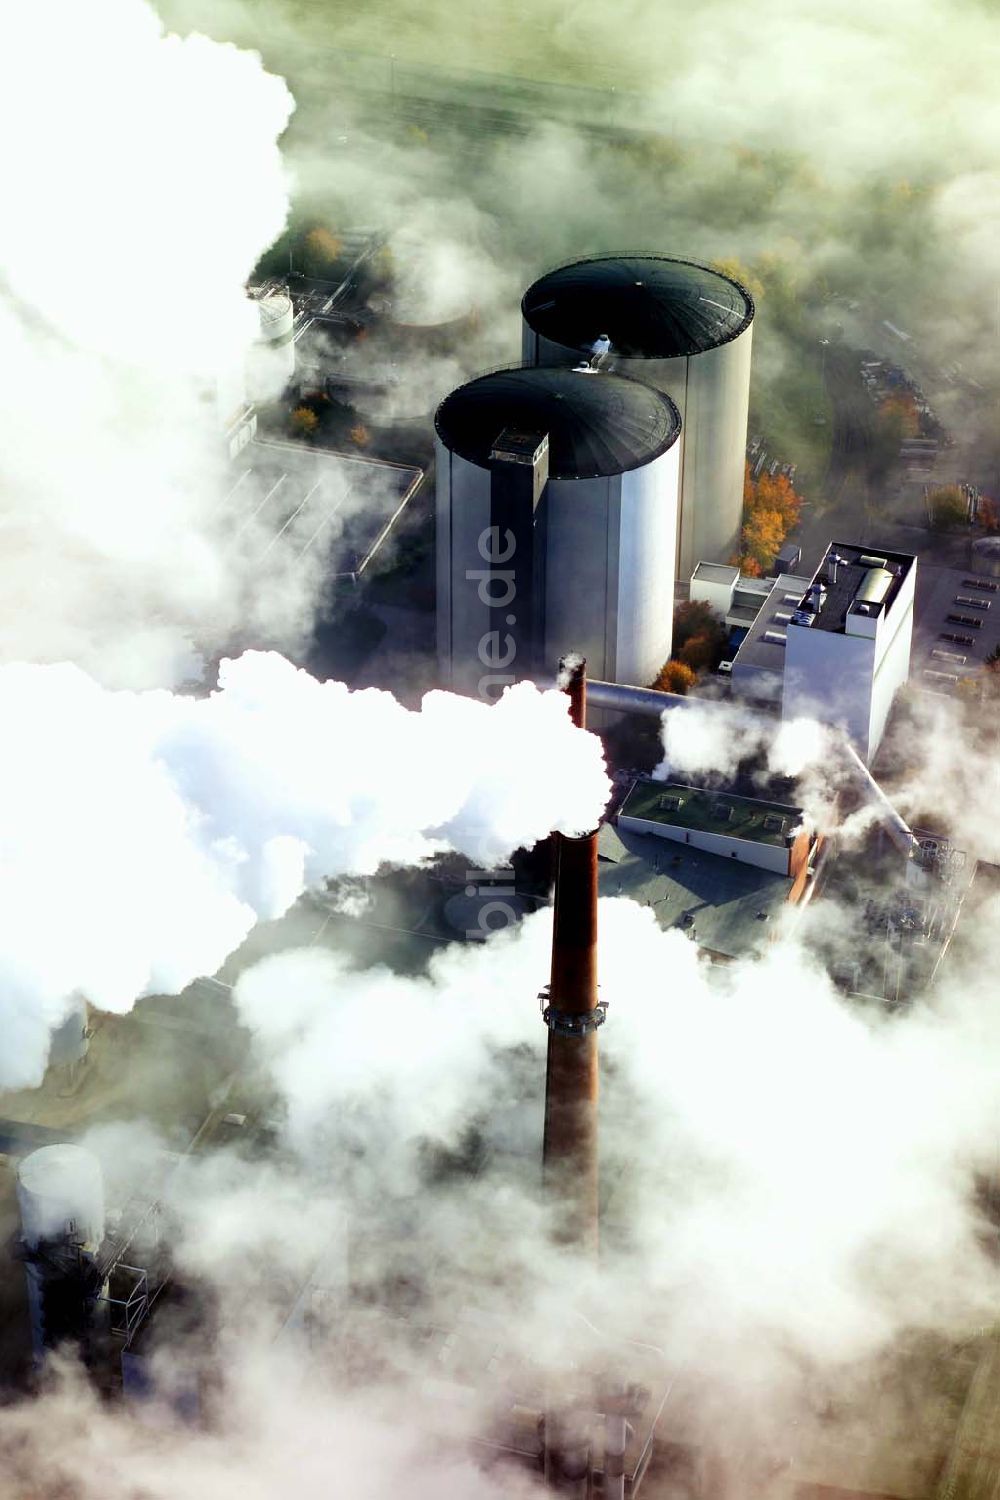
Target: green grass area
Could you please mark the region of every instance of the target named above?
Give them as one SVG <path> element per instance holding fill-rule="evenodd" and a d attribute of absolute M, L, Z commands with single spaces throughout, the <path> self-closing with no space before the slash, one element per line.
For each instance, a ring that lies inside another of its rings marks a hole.
<path fill-rule="evenodd" d="M 692 788 L 681 784 L 639 781 L 631 789 L 621 809 L 622 815 L 780 847 L 799 822 L 799 810 L 781 804 L 737 797 Z"/>
<path fill-rule="evenodd" d="M 794 349 L 785 363 L 775 373 L 757 378 L 752 389 L 750 432 L 763 433 L 769 454 L 785 462 L 797 465 L 795 488 L 806 500 L 814 501 L 829 462 L 833 430 L 833 407 L 822 376 L 819 349 L 801 345 Z"/>

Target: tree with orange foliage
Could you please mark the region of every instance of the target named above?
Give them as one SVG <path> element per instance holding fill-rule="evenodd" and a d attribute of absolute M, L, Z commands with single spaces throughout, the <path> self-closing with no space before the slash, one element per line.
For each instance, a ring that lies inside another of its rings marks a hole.
<path fill-rule="evenodd" d="M 697 674 L 710 669 L 714 669 L 721 657 L 714 638 L 706 633 L 697 633 L 689 638 L 676 654 L 678 660 L 689 667 Z"/>
<path fill-rule="evenodd" d="M 802 501 L 787 475 L 762 474 L 758 480 L 753 481 L 748 464 L 745 471 L 744 500 L 744 519 L 737 565 L 750 576 L 760 576 L 772 568 L 776 556 L 789 532 L 797 525 L 800 517 Z"/>
<path fill-rule="evenodd" d="M 898 433 L 900 441 L 918 436 L 920 431 L 920 418 L 913 394 L 905 391 L 885 397 L 879 404 L 879 419 L 894 436 Z"/>
<path fill-rule="evenodd" d="M 681 661 L 672 658 L 663 665 L 653 684 L 656 690 L 685 695 L 696 680 L 696 674 L 691 667 Z"/>
<path fill-rule="evenodd" d="M 689 666 L 697 673 L 715 669 L 722 658 L 728 637 L 724 621 L 707 601 L 691 600 L 679 604 L 674 615 L 673 634 L 674 658 Z"/>
<path fill-rule="evenodd" d="M 983 496 L 979 501 L 977 512 L 977 520 L 986 532 L 993 533 L 1000 531 L 1000 507 L 992 498 Z"/>
<path fill-rule="evenodd" d="M 363 423 L 358 423 L 351 427 L 349 435 L 352 442 L 359 447 L 365 447 L 370 443 L 371 437 L 370 433 L 367 427 Z"/>
<path fill-rule="evenodd" d="M 309 406 L 300 406 L 291 413 L 290 424 L 293 431 L 300 436 L 309 437 L 314 434 L 318 426 L 318 416 Z"/>

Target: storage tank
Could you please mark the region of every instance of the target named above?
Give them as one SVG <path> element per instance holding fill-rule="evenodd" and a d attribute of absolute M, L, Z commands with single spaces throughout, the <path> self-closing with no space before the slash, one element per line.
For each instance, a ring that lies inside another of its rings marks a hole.
<path fill-rule="evenodd" d="M 25 1265 L 33 1348 L 36 1360 L 65 1340 L 84 1342 L 93 1326 L 95 1305 L 103 1282 L 95 1260 L 104 1236 L 105 1217 L 103 1179 L 98 1159 L 84 1149 L 69 1143 L 42 1147 L 21 1160 L 17 1175 L 17 1196 L 21 1219 L 21 1250 Z"/>
<path fill-rule="evenodd" d="M 693 262 L 665 257 L 619 255 L 584 260 L 550 272 L 530 286 L 522 301 L 524 361 L 537 365 L 572 365 L 591 356 L 592 347 L 604 336 L 611 342 L 602 367 L 647 382 L 672 398 L 682 417 L 681 492 L 677 549 L 677 577 L 687 580 L 699 561 L 728 563 L 737 550 L 742 514 L 754 303 L 748 291 L 728 276 Z"/>
<path fill-rule="evenodd" d="M 542 672 L 553 673 L 561 656 L 572 650 L 585 654 L 595 677 L 641 683 L 651 681 L 671 650 L 681 423 L 676 406 L 660 391 L 613 374 L 520 367 L 484 375 L 447 396 L 436 413 L 437 495 L 438 649 L 442 682 L 453 689 L 492 701 L 507 684 Z"/>
<path fill-rule="evenodd" d="M 78 997 L 71 1002 L 66 1018 L 53 1032 L 50 1043 L 48 1067 L 75 1068 L 84 1061 L 88 1052 L 90 1035 L 88 1011 L 86 1001 Z"/>
<path fill-rule="evenodd" d="M 295 375 L 294 310 L 291 296 L 286 291 L 270 291 L 257 300 L 260 334 L 251 352 L 248 364 L 248 389 L 253 401 L 275 400 Z"/>

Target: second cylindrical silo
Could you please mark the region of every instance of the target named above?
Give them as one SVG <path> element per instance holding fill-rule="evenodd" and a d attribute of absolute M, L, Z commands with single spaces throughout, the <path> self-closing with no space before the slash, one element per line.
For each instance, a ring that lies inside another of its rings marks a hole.
<path fill-rule="evenodd" d="M 584 260 L 548 273 L 530 287 L 522 300 L 524 361 L 537 366 L 573 366 L 610 344 L 602 367 L 648 383 L 671 397 L 682 417 L 681 488 L 676 564 L 678 578 L 688 579 L 698 561 L 728 562 L 737 549 L 742 515 L 754 303 L 748 291 L 729 277 L 696 263 L 663 257 L 621 255 Z"/>
<path fill-rule="evenodd" d="M 513 368 L 481 377 L 450 394 L 436 415 L 437 469 L 438 648 L 444 685 L 490 700 L 508 683 L 542 672 L 553 673 L 560 657 L 572 650 L 584 654 L 595 677 L 641 683 L 650 681 L 671 651 L 680 421 L 675 405 L 660 392 L 619 376 L 570 370 Z"/>

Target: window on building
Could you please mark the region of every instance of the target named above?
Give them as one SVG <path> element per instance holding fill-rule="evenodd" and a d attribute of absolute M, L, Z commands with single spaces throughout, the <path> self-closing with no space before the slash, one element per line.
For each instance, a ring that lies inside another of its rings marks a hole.
<path fill-rule="evenodd" d="M 997 582 L 991 581 L 984 579 L 971 579 L 967 578 L 962 580 L 962 587 L 970 588 L 985 592 L 996 593 L 998 586 Z"/>
<path fill-rule="evenodd" d="M 923 677 L 936 681 L 953 685 L 958 683 L 960 679 L 959 675 L 955 673 L 951 673 L 929 668 L 923 668 Z"/>
<path fill-rule="evenodd" d="M 974 637 L 958 633 L 945 631 L 940 633 L 939 638 L 955 644 L 970 647 L 974 646 Z"/>
<path fill-rule="evenodd" d="M 949 613 L 946 617 L 947 622 L 959 624 L 975 629 L 981 629 L 984 622 L 976 617 L 965 614 Z"/>

